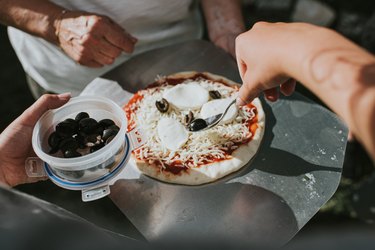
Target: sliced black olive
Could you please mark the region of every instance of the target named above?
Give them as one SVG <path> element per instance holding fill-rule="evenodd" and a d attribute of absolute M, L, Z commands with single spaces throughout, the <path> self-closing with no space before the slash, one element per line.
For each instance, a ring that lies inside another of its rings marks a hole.
<path fill-rule="evenodd" d="M 94 146 L 90 148 L 90 153 L 92 153 L 104 147 L 106 145 L 104 143 L 100 143 L 100 144 Z"/>
<path fill-rule="evenodd" d="M 80 153 L 74 150 L 68 150 L 64 151 L 64 157 L 67 158 L 73 158 L 82 156 Z"/>
<path fill-rule="evenodd" d="M 89 114 L 85 112 L 81 112 L 77 114 L 75 118 L 75 121 L 79 122 L 81 120 L 85 118 L 89 118 Z"/>
<path fill-rule="evenodd" d="M 188 111 L 190 112 L 186 115 L 185 116 L 185 124 L 188 125 L 192 122 L 194 118 L 194 113 L 193 115 L 192 111 Z"/>
<path fill-rule="evenodd" d="M 105 129 L 113 125 L 115 125 L 115 122 L 113 120 L 109 119 L 104 119 L 99 121 L 99 125 Z"/>
<path fill-rule="evenodd" d="M 113 129 L 107 128 L 109 129 L 104 130 L 102 139 L 106 142 L 111 136 L 116 136 L 119 130 L 117 129 Z"/>
<path fill-rule="evenodd" d="M 63 152 L 70 150 L 68 151 L 76 151 L 79 147 L 78 141 L 73 138 L 66 138 L 60 142 L 59 147 L 62 151 Z"/>
<path fill-rule="evenodd" d="M 80 131 L 85 132 L 83 133 L 89 134 L 93 133 L 97 128 L 98 127 L 98 123 L 95 119 L 91 118 L 83 118 L 79 123 L 79 127 Z"/>
<path fill-rule="evenodd" d="M 211 90 L 210 92 L 209 90 L 209 94 L 212 99 L 220 99 L 221 97 L 221 95 L 219 91 L 215 90 Z"/>
<path fill-rule="evenodd" d="M 158 110 L 162 113 L 163 113 L 167 112 L 169 108 L 169 104 L 167 100 L 163 98 L 159 101 L 156 101 L 155 104 Z"/>
<path fill-rule="evenodd" d="M 60 143 L 63 138 L 56 133 L 58 132 L 53 132 L 48 138 L 48 143 L 51 148 L 55 148 L 56 149 L 57 147 L 57 150 Z"/>
<path fill-rule="evenodd" d="M 69 120 L 64 120 L 66 121 L 60 122 L 60 123 L 56 125 L 56 132 L 59 136 L 64 137 L 70 137 L 76 133 L 77 133 L 77 128 L 78 128 L 76 123 Z"/>
<path fill-rule="evenodd" d="M 189 131 L 198 131 L 203 129 L 207 127 L 208 126 L 205 120 L 201 119 L 196 119 L 193 121 L 188 125 Z"/>

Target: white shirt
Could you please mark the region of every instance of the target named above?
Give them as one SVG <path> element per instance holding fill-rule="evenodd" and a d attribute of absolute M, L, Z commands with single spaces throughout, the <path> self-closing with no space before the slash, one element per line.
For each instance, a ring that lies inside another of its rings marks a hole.
<path fill-rule="evenodd" d="M 77 95 L 85 86 L 95 78 L 107 72 L 127 60 L 132 56 L 151 49 L 165 46 L 193 39 L 201 38 L 203 30 L 201 16 L 194 0 L 189 0 L 78 0 L 53 0 L 51 1 L 70 10 L 81 10 L 108 16 L 124 28 L 131 34 L 138 39 L 135 50 L 131 56 L 123 52 L 112 65 L 97 69 L 82 66 L 77 64 L 60 49 L 56 46 L 42 39 L 13 28 L 8 28 L 8 32 L 11 43 L 25 71 L 46 90 L 58 93 L 70 91 L 73 95 Z"/>

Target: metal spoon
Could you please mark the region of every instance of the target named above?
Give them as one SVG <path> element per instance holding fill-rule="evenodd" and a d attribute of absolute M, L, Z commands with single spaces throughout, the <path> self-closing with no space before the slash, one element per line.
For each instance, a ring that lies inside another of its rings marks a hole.
<path fill-rule="evenodd" d="M 224 112 L 207 118 L 205 119 L 200 118 L 196 119 L 189 123 L 187 127 L 190 132 L 197 132 L 205 130 L 207 130 L 214 127 L 219 124 L 226 114 L 231 106 L 236 103 L 236 99 L 234 99 L 227 107 Z"/>

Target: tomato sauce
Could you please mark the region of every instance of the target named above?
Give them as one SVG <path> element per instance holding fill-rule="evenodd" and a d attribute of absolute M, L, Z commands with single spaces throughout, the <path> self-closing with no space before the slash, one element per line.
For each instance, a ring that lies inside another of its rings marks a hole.
<path fill-rule="evenodd" d="M 133 95 L 133 96 L 129 101 L 123 108 L 124 112 L 125 110 L 126 117 L 128 122 L 127 131 L 128 132 L 135 128 L 136 125 L 134 120 L 132 118 L 132 114 L 133 114 L 137 111 L 138 107 L 135 105 L 134 104 L 142 100 L 143 99 L 143 95 L 141 95 L 138 91 L 137 93 Z"/>

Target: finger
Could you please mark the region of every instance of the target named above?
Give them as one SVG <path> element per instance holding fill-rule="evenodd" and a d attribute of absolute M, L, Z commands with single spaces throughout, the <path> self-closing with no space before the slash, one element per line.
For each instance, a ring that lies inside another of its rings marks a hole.
<path fill-rule="evenodd" d="M 119 26 L 115 23 L 108 23 L 108 26 L 105 33 L 103 34 L 105 39 L 111 44 L 128 53 L 132 53 L 133 52 L 135 43 L 139 40 L 132 36 Z"/>
<path fill-rule="evenodd" d="M 104 54 L 100 51 L 96 51 L 95 50 L 94 55 L 93 61 L 101 65 L 109 65 L 113 64 L 113 63 L 115 59 Z"/>
<path fill-rule="evenodd" d="M 98 50 L 103 54 L 107 56 L 115 59 L 116 58 L 121 54 L 122 50 L 115 46 L 114 46 L 107 41 L 106 39 L 102 39 L 98 47 Z"/>
<path fill-rule="evenodd" d="M 270 101 L 273 102 L 277 101 L 279 97 L 279 92 L 277 88 L 270 88 L 272 89 L 265 90 L 264 93 L 265 98 Z"/>
<path fill-rule="evenodd" d="M 243 82 L 244 82 L 244 78 L 247 71 L 247 67 L 246 63 L 237 57 L 238 59 L 237 58 L 237 63 L 240 75 Z"/>
<path fill-rule="evenodd" d="M 48 94 L 44 95 L 38 99 L 35 103 L 24 112 L 19 118 L 21 123 L 27 126 L 34 126 L 41 116 L 47 111 L 51 109 L 55 109 L 60 107 L 67 103 L 70 99 L 72 94 L 68 93 L 63 93 L 65 94 L 56 95 Z"/>
<path fill-rule="evenodd" d="M 280 92 L 286 96 L 290 96 L 294 91 L 296 86 L 296 81 L 294 79 L 290 78 L 291 79 L 288 79 L 285 83 L 281 84 L 280 88 Z"/>
<path fill-rule="evenodd" d="M 65 45 L 62 47 L 66 54 L 71 58 L 77 63 L 80 65 L 89 67 L 94 68 L 99 68 L 103 67 L 103 64 L 99 64 L 101 63 L 95 61 L 93 52 L 88 53 L 83 51 L 86 49 L 75 39 L 69 44 Z"/>
<path fill-rule="evenodd" d="M 236 102 L 238 106 L 243 106 L 249 103 L 255 98 L 262 92 L 262 87 L 258 84 L 257 84 L 255 75 L 254 73 L 251 77 L 247 70 L 247 72 L 244 77 L 244 81 L 239 91 L 239 94 Z"/>
<path fill-rule="evenodd" d="M 243 82 L 244 82 L 244 77 L 247 69 L 247 65 L 246 65 L 245 61 L 242 60 L 242 55 L 240 51 L 240 36 L 236 38 L 235 43 L 235 50 L 237 65 L 239 70 L 240 76 Z"/>
<path fill-rule="evenodd" d="M 122 50 L 111 44 L 102 36 L 95 35 L 91 34 L 86 34 L 77 42 L 77 50 L 81 50 L 81 54 L 88 56 L 92 55 L 97 62 L 104 65 L 108 64 L 112 64 L 115 58 L 121 54 Z"/>
<path fill-rule="evenodd" d="M 102 68 L 104 65 L 94 60 L 80 60 L 78 63 L 83 66 L 89 67 L 92 68 Z"/>

